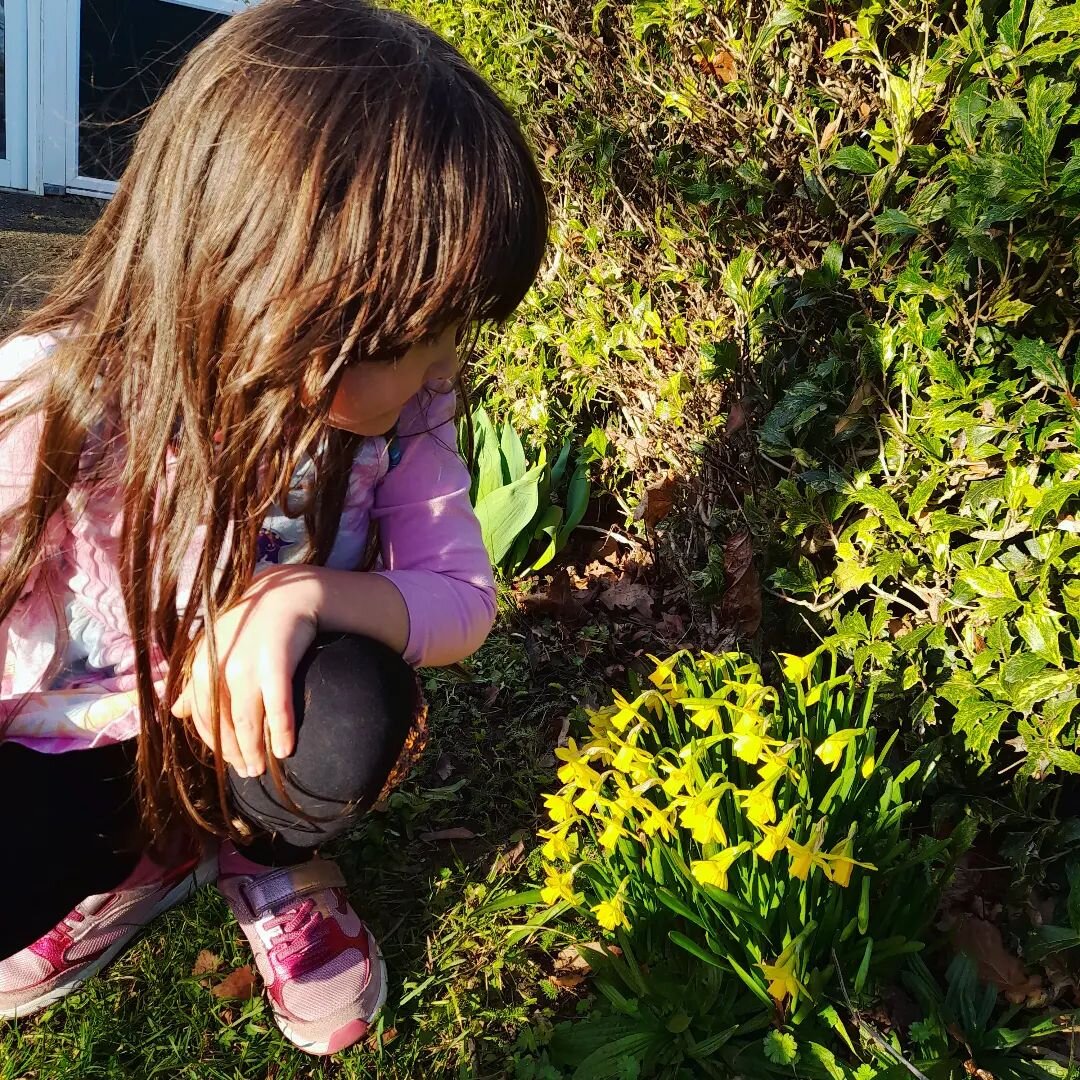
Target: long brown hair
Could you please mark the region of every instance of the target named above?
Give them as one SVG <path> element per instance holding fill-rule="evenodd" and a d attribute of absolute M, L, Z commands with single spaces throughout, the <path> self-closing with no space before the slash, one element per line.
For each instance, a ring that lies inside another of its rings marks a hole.
<path fill-rule="evenodd" d="M 0 525 L 11 544 L 0 582 L 0 619 L 7 618 L 42 552 L 47 521 L 63 507 L 74 485 L 113 485 L 121 498 L 120 576 L 135 659 L 141 722 L 137 770 L 144 821 L 155 837 L 175 823 L 232 833 L 221 752 L 210 756 L 191 727 L 170 715 L 200 630 L 205 630 L 214 668 L 213 623 L 251 584 L 260 522 L 272 504 L 284 505 L 290 478 L 303 455 L 314 458 L 320 496 L 307 509 L 312 563 L 325 562 L 336 533 L 357 437 L 327 428 L 323 417 L 346 364 L 389 361 L 429 333 L 461 318 L 470 327 L 509 317 L 531 285 L 543 255 L 547 226 L 545 199 L 536 165 L 516 122 L 497 96 L 451 45 L 412 18 L 356 0 L 266 0 L 229 20 L 192 53 L 145 120 L 117 193 L 88 237 L 80 257 L 20 333 L 59 335 L 56 347 L 0 407 L 0 436 L 31 415 L 45 421 L 28 498 Z M 185 554 L 200 550 L 189 603 L 178 597 Z M 105 453 L 88 463 L 87 434 L 104 432 Z M 156 659 L 168 665 L 164 694 L 155 692 Z"/>

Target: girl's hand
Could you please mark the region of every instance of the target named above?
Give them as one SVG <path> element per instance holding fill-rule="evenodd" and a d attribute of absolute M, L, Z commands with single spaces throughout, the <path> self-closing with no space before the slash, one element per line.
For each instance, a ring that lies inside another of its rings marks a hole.
<path fill-rule="evenodd" d="M 266 730 L 274 757 L 285 758 L 294 750 L 295 722 L 292 704 L 294 674 L 300 660 L 313 641 L 318 627 L 319 586 L 311 567 L 284 567 L 258 576 L 241 600 L 218 619 L 216 628 L 219 674 L 220 741 L 222 757 L 242 776 L 259 776 L 266 770 Z M 171 711 L 177 718 L 191 718 L 202 740 L 216 752 L 211 722 L 212 687 L 206 641 L 198 648 L 190 676 Z"/>

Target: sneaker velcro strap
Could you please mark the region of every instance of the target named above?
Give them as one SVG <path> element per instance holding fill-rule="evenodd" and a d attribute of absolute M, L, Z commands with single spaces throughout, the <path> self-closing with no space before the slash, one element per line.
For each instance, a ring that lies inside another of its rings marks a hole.
<path fill-rule="evenodd" d="M 259 917 L 284 900 L 303 896 L 330 888 L 345 887 L 344 877 L 335 863 L 318 859 L 306 863 L 276 870 L 244 884 L 241 891 L 254 916 Z"/>

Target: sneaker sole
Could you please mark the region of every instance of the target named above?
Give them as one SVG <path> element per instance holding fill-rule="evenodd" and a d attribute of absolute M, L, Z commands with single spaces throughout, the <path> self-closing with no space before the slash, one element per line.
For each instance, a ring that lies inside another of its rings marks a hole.
<path fill-rule="evenodd" d="M 310 1041 L 286 1020 L 274 1012 L 275 1021 L 284 1036 L 298 1049 L 315 1056 L 325 1056 L 338 1052 L 347 1047 L 336 1047 L 332 1049 L 330 1041 Z M 381 949 L 376 942 L 376 953 L 381 984 L 380 993 L 370 1018 L 366 1022 L 369 1030 L 385 1004 L 388 990 L 388 981 L 386 965 Z"/>
<path fill-rule="evenodd" d="M 72 993 L 84 982 L 98 973 L 132 942 L 154 918 L 185 900 L 200 887 L 215 880 L 217 872 L 217 858 L 216 853 L 198 865 L 193 872 L 185 876 L 154 908 L 143 923 L 136 925 L 91 963 L 68 976 L 38 998 L 11 1008 L 0 1008 L 0 1019 L 20 1019 L 28 1017 Z"/>

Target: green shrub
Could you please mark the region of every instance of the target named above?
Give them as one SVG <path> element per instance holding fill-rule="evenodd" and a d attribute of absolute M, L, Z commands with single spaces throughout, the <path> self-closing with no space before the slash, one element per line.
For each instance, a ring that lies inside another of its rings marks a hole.
<path fill-rule="evenodd" d="M 764 519 L 780 514 L 789 552 L 771 579 L 774 589 L 820 614 L 833 644 L 853 659 L 856 672 L 873 672 L 918 722 L 948 724 L 982 762 L 1015 767 L 1021 780 L 1059 769 L 1078 772 L 1076 708 L 1080 698 L 1080 530 L 1073 516 L 1080 503 L 1080 431 L 1073 334 L 1079 315 L 1075 282 L 1080 250 L 1080 147 L 1074 62 L 1080 50 L 1080 14 L 1073 4 L 1017 0 L 1010 6 L 970 4 L 955 26 L 925 10 L 861 4 L 850 35 L 827 52 L 850 75 L 876 81 L 883 104 L 877 120 L 826 154 L 813 144 L 802 156 L 807 178 L 850 226 L 811 272 L 768 281 L 764 294 L 744 302 L 743 318 L 756 320 L 775 403 L 759 434 L 766 455 L 792 462 L 792 472 L 760 506 Z"/>
<path fill-rule="evenodd" d="M 760 1042 L 769 1024 L 808 1036 L 811 1055 L 832 1056 L 819 1040 L 845 1030 L 829 1001 L 864 995 L 907 954 L 917 951 L 961 837 L 937 841 L 917 837 L 912 819 L 935 762 L 897 760 L 893 736 L 881 742 L 871 717 L 872 698 L 822 659 L 787 657 L 779 691 L 763 683 L 756 663 L 741 655 L 679 655 L 657 664 L 648 689 L 591 713 L 589 739 L 557 751 L 563 788 L 545 798 L 552 825 L 541 833 L 546 870 L 542 901 L 569 906 L 615 935 L 618 948 L 589 956 L 613 1011 L 552 1044 L 563 1057 L 603 1032 L 602 1047 L 583 1055 L 586 1076 L 620 1048 L 646 1061 L 669 1061 L 673 1052 L 691 1061 L 731 1060 L 781 1066 L 784 1041 Z"/>

